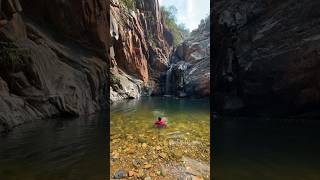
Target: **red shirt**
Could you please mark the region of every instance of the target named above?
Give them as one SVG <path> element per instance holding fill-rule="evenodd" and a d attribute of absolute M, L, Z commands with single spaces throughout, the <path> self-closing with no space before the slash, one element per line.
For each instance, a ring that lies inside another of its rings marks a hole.
<path fill-rule="evenodd" d="M 158 121 L 160 120 L 156 120 L 154 124 L 154 125 L 158 126 L 162 126 L 166 125 L 164 120 L 162 119 L 163 120 Z"/>

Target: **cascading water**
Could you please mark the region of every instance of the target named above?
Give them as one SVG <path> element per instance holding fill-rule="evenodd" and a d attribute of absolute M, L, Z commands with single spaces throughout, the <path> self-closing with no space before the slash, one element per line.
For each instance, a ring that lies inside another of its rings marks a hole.
<path fill-rule="evenodd" d="M 166 89 L 165 94 L 168 95 L 169 95 L 170 91 L 170 82 L 172 71 L 172 65 L 169 66 L 171 67 L 167 70 L 166 75 L 166 84 L 165 85 Z"/>

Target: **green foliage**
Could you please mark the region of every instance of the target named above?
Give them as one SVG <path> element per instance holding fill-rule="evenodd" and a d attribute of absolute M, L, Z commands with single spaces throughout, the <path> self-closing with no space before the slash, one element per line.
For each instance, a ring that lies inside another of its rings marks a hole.
<path fill-rule="evenodd" d="M 135 5 L 135 0 L 119 0 L 119 2 L 129 9 L 134 10 L 135 10 L 136 4 Z"/>
<path fill-rule="evenodd" d="M 167 7 L 162 6 L 160 9 L 164 23 L 168 27 L 171 32 L 173 36 L 173 45 L 175 46 L 180 43 L 183 39 L 185 37 L 189 34 L 189 30 L 186 28 L 184 24 L 179 24 L 178 26 L 176 19 L 177 10 L 176 7 L 173 6 Z"/>

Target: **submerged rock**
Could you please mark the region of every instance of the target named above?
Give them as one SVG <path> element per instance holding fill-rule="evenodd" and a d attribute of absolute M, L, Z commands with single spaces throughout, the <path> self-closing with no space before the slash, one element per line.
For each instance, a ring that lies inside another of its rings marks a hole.
<path fill-rule="evenodd" d="M 146 163 L 145 162 L 144 169 L 149 169 L 154 166 L 151 165 L 153 164 Z"/>
<path fill-rule="evenodd" d="M 143 169 L 141 169 L 138 171 L 138 175 L 137 176 L 141 178 L 146 175 L 145 174 L 145 173 Z"/>
<path fill-rule="evenodd" d="M 142 143 L 140 144 L 146 143 L 146 139 L 141 137 L 138 138 L 138 143 Z"/>
<path fill-rule="evenodd" d="M 192 176 L 190 175 L 182 175 L 178 177 L 177 180 L 194 180 Z"/>
<path fill-rule="evenodd" d="M 167 169 L 165 167 L 161 167 L 160 172 L 160 173 L 162 176 L 166 176 L 167 174 Z"/>
<path fill-rule="evenodd" d="M 144 180 L 152 180 L 152 178 L 148 176 L 149 177 L 145 177 Z"/>
<path fill-rule="evenodd" d="M 115 172 L 114 177 L 116 179 L 121 179 L 126 177 L 126 172 L 123 170 L 119 170 Z"/>
<path fill-rule="evenodd" d="M 133 175 L 135 174 L 134 171 L 129 171 L 128 174 L 129 177 L 135 176 Z"/>
<path fill-rule="evenodd" d="M 191 158 L 184 156 L 182 158 L 183 163 L 184 162 L 186 169 L 186 173 L 190 174 L 195 176 L 202 177 L 210 178 L 210 167 L 209 165 Z"/>
<path fill-rule="evenodd" d="M 167 154 L 165 153 L 160 153 L 159 156 L 164 159 L 168 158 L 167 157 Z"/>
<path fill-rule="evenodd" d="M 135 158 L 132 162 L 132 163 L 135 168 L 139 168 L 142 164 L 140 160 L 135 160 Z"/>

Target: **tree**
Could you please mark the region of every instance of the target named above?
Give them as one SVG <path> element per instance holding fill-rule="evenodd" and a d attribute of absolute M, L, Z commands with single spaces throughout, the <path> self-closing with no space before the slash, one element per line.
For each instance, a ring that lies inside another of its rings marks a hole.
<path fill-rule="evenodd" d="M 180 43 L 183 39 L 184 36 L 185 38 L 189 31 L 186 29 L 184 24 L 179 24 L 178 26 L 176 19 L 177 11 L 178 11 L 176 7 L 175 6 L 171 6 L 167 7 L 161 6 L 160 10 L 162 15 L 163 21 L 168 29 L 169 29 L 173 36 L 173 44 L 174 46 Z"/>
<path fill-rule="evenodd" d="M 186 26 L 184 23 L 182 23 L 178 25 L 178 29 L 179 29 L 183 37 L 183 38 L 187 38 L 189 36 L 190 32 L 190 31 Z"/>

